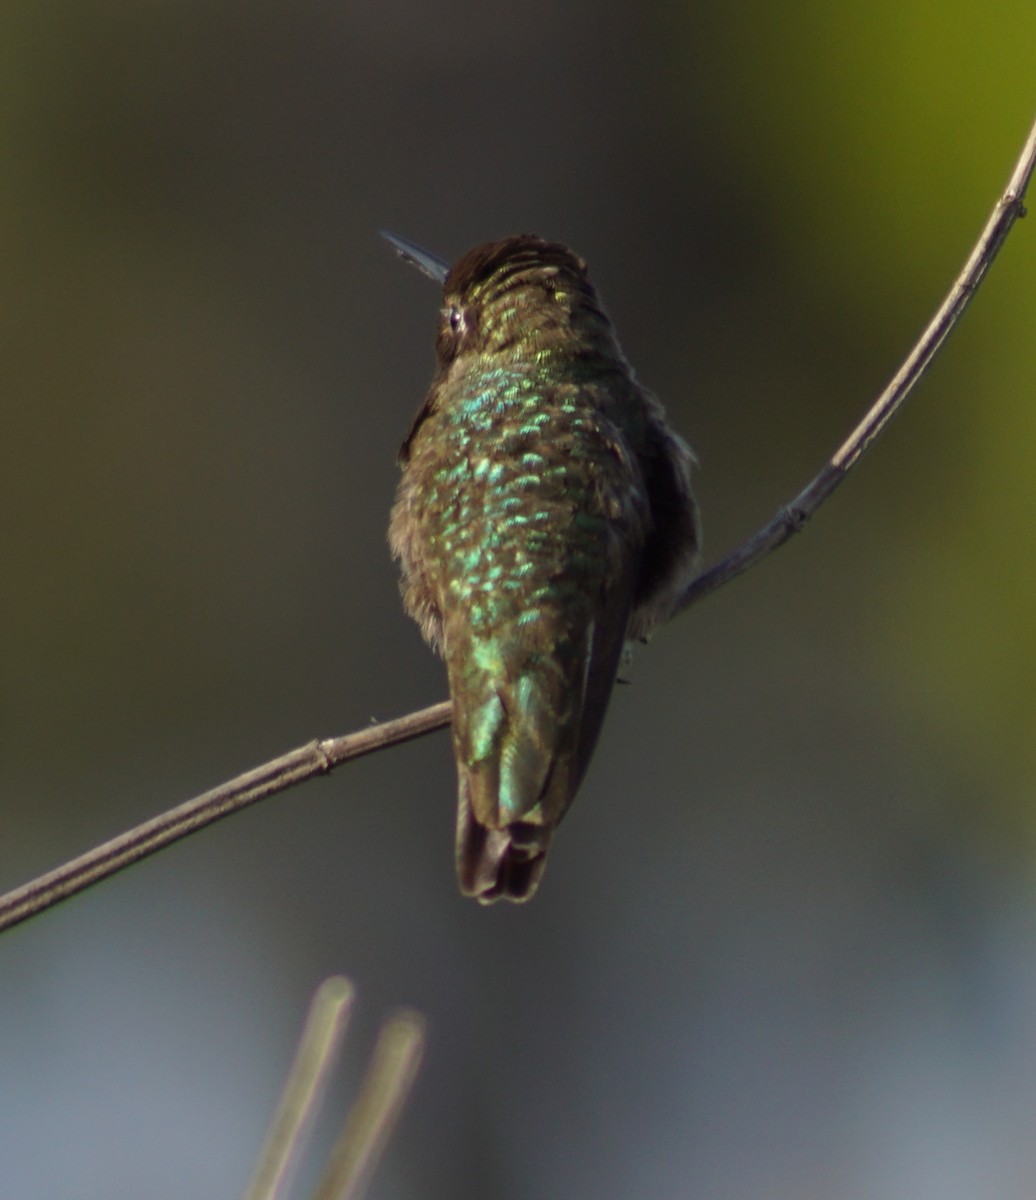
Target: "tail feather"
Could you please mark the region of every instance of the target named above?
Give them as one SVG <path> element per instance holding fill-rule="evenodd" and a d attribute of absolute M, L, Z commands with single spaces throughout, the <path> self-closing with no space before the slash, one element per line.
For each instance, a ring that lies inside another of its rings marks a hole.
<path fill-rule="evenodd" d="M 573 762 L 579 717 L 564 700 L 564 688 L 547 673 L 547 680 L 526 676 L 511 684 L 497 684 L 487 677 L 482 685 L 491 689 L 490 699 L 468 712 L 461 710 L 455 719 L 454 732 L 459 781 L 457 832 L 457 865 L 462 891 L 487 904 L 501 897 L 521 902 L 535 893 L 555 826 L 571 800 L 574 789 L 563 764 Z"/>
<path fill-rule="evenodd" d="M 480 692 L 490 698 L 467 709 L 455 701 L 454 742 L 459 781 L 456 853 L 461 890 L 487 904 L 501 898 L 517 901 L 529 900 L 538 886 L 554 831 L 573 800 L 600 730 L 622 646 L 623 621 L 612 628 L 591 624 L 584 637 L 557 652 L 548 665 L 540 662 L 508 682 L 487 674 L 478 681 Z M 469 696 L 474 689 L 469 675 Z"/>
<path fill-rule="evenodd" d="M 520 901 L 530 898 L 537 888 L 554 833 L 576 794 L 598 737 L 614 682 L 630 613 L 637 560 L 631 557 L 601 591 L 596 609 L 583 612 L 583 621 L 555 613 L 547 639 L 474 638 L 468 625 L 447 626 L 445 644 L 451 695 L 454 701 L 453 738 L 459 785 L 456 854 L 461 890 L 487 904 L 500 898 Z"/>
<path fill-rule="evenodd" d="M 553 827 L 517 821 L 505 826 L 493 828 L 479 822 L 472 810 L 469 778 L 463 774 L 460 779 L 456 843 L 457 867 L 461 891 L 486 905 L 502 898 L 517 902 L 528 900 L 535 892 L 544 869 L 547 851 L 553 832 Z"/>

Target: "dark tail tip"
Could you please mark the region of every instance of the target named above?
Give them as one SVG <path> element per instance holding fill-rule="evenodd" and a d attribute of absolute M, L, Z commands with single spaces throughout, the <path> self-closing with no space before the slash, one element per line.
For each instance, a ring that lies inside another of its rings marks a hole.
<path fill-rule="evenodd" d="M 458 814 L 457 841 L 457 870 L 462 893 L 475 898 L 482 904 L 490 904 L 502 899 L 520 903 L 530 899 L 535 894 L 546 863 L 546 854 L 552 829 L 521 822 L 499 829 L 488 829 L 474 819 L 462 791 Z"/>

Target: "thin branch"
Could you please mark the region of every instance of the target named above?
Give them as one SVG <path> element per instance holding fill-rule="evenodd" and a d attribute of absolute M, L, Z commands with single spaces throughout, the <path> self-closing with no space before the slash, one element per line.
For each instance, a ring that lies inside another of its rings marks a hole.
<path fill-rule="evenodd" d="M 826 501 L 901 408 L 964 313 L 1016 220 L 1025 215 L 1023 200 L 1036 163 L 1036 128 L 1034 124 L 1003 195 L 996 205 L 972 253 L 945 300 L 889 384 L 851 434 L 816 477 L 764 527 L 692 582 L 676 603 L 674 616 L 743 572 L 801 531 L 822 503 Z"/>
<path fill-rule="evenodd" d="M 425 1020 L 418 1012 L 402 1009 L 383 1024 L 361 1088 L 330 1155 L 313 1200 L 360 1200 L 407 1101 L 420 1065 L 425 1041 Z M 354 987 L 348 979 L 336 975 L 324 981 L 315 993 L 296 1054 L 244 1200 L 284 1200 L 289 1171 L 300 1154 L 311 1121 L 320 1105 L 330 1073 L 334 1069 L 354 997 Z"/>
<path fill-rule="evenodd" d="M 323 982 L 314 994 L 295 1056 L 243 1200 L 282 1200 L 286 1193 L 291 1171 L 302 1152 L 309 1128 L 322 1100 L 331 1073 L 336 1063 L 352 1007 L 355 991 L 350 981 L 340 976 L 333 976 Z"/>
<path fill-rule="evenodd" d="M 415 1079 L 423 1053 L 425 1038 L 425 1023 L 419 1013 L 403 1009 L 382 1028 L 360 1093 L 332 1150 L 328 1164 L 313 1196 L 313 1200 L 359 1200 L 398 1121 Z"/>
<path fill-rule="evenodd" d="M 325 774 L 341 763 L 412 739 L 445 727 L 451 719 L 449 701 L 340 738 L 313 742 L 272 761 L 135 828 L 0 898 L 0 932 L 14 925 L 209 824 L 316 775 Z M 887 425 L 919 381 L 970 302 L 1015 221 L 1026 212 L 1022 203 L 1036 163 L 1036 127 L 1034 123 L 1008 184 L 968 260 L 938 312 L 878 400 L 818 475 L 762 529 L 692 582 L 680 598 L 673 613 L 682 611 L 728 582 L 790 539 L 828 498 Z"/>
<path fill-rule="evenodd" d="M 262 799 L 315 776 L 328 773 L 340 764 L 443 728 L 449 723 L 451 706 L 448 701 L 341 737 L 314 741 L 255 768 L 128 831 L 52 871 L 0 897 L 0 932 L 10 927 L 204 827 L 241 810 Z"/>

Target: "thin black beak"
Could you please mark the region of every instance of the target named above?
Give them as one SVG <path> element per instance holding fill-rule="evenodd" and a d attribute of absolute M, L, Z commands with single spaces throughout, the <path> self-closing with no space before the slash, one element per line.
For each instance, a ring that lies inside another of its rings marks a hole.
<path fill-rule="evenodd" d="M 413 243 L 392 233 L 381 231 L 381 235 L 392 244 L 402 259 L 442 285 L 444 283 L 449 270 L 449 264 Z"/>

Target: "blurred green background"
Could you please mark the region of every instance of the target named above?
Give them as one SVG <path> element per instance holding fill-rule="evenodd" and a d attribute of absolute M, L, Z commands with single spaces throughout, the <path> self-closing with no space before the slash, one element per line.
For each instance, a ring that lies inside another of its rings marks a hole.
<path fill-rule="evenodd" d="M 401 612 L 384 533 L 396 479 L 394 453 L 430 378 L 437 293 L 375 237 L 388 227 L 452 258 L 486 238 L 527 230 L 569 242 L 588 260 L 631 359 L 696 449 L 709 562 L 750 533 L 813 474 L 881 388 L 950 284 L 1006 180 L 1036 107 L 1032 0 L 828 4 L 440 3 L 14 3 L 0 39 L 0 538 L 0 886 L 11 887 L 124 828 L 299 743 L 409 711 L 444 696 L 443 672 Z M 1036 558 L 1036 242 L 1024 221 L 908 410 L 798 541 L 658 634 L 615 699 L 595 761 L 532 906 L 485 911 L 458 897 L 452 869 L 453 769 L 444 735 L 372 757 L 213 828 L 0 939 L 0 1191 L 18 1198 L 235 1196 L 244 1186 L 311 991 L 326 973 L 347 972 L 361 992 L 348 1061 L 317 1139 L 326 1148 L 381 1015 L 397 1002 L 423 1009 L 432 1030 L 426 1067 L 371 1196 L 464 1200 L 576 1197 L 1031 1199 L 1036 1185 Z"/>

